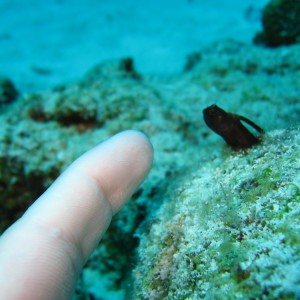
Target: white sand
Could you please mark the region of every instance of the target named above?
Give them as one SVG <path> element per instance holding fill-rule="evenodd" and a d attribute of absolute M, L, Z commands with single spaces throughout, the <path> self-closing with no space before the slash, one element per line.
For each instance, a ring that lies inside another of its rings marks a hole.
<path fill-rule="evenodd" d="M 36 91 L 78 79 L 93 65 L 106 59 L 132 56 L 135 60 L 137 68 L 140 72 L 150 74 L 172 74 L 181 71 L 186 54 L 199 49 L 206 44 L 212 41 L 229 37 L 250 43 L 253 36 L 260 27 L 259 13 L 261 8 L 268 0 L 147 0 L 143 1 L 133 0 L 49 0 L 45 1 L 35 0 L 0 0 L 0 74 L 10 77 L 22 92 Z"/>

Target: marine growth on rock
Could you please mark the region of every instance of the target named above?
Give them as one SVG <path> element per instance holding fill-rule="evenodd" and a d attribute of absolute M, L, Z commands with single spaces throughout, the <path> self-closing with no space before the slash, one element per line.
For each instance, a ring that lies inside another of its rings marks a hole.
<path fill-rule="evenodd" d="M 263 11 L 262 19 L 263 31 L 259 33 L 255 36 L 254 41 L 259 44 L 263 44 L 270 47 L 275 47 L 283 45 L 288 45 L 298 43 L 300 42 L 300 0 L 271 0 L 266 6 Z"/>

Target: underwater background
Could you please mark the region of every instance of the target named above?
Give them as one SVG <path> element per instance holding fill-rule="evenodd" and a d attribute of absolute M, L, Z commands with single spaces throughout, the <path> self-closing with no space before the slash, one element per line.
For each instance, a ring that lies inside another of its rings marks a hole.
<path fill-rule="evenodd" d="M 154 164 L 149 176 L 114 220 L 99 246 L 91 256 L 80 277 L 73 299 L 171 299 L 300 299 L 300 136 L 299 131 L 300 107 L 300 0 L 163 0 L 159 1 L 115 0 L 50 0 L 46 2 L 34 0 L 1 0 L 0 8 L 0 232 L 4 231 L 55 179 L 78 156 L 115 133 L 128 129 L 141 130 L 148 135 L 154 147 Z M 260 139 L 258 144 L 243 150 L 233 149 L 203 121 L 203 110 L 214 103 L 236 117 L 245 116 L 265 130 L 264 135 L 247 128 Z"/>

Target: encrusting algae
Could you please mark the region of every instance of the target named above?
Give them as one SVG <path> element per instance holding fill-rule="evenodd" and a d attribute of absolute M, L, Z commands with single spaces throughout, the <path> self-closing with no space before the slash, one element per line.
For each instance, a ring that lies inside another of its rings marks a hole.
<path fill-rule="evenodd" d="M 196 170 L 177 183 L 177 188 L 171 189 L 167 199 L 150 221 L 152 225 L 149 232 L 139 231 L 141 243 L 138 249 L 139 261 L 133 273 L 135 291 L 131 299 L 278 299 L 298 299 L 300 295 L 300 280 L 299 276 L 300 264 L 299 254 L 300 250 L 300 138 L 299 127 L 290 130 L 272 131 L 262 145 L 249 150 L 247 154 L 243 153 L 228 155 L 221 164 L 219 157 L 199 166 Z"/>

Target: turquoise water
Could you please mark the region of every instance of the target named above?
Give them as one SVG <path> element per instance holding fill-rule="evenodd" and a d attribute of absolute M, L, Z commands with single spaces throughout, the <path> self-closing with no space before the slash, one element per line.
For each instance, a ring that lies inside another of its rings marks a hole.
<path fill-rule="evenodd" d="M 172 74 L 180 72 L 184 63 L 186 55 L 213 41 L 223 38 L 235 38 L 241 41 L 249 42 L 256 31 L 260 26 L 260 9 L 267 0 L 256 1 L 252 0 L 243 1 L 199 0 L 192 1 L 182 0 L 143 1 L 143 4 L 135 0 L 124 1 L 118 0 L 109 1 L 85 0 L 51 0 L 46 3 L 35 0 L 24 1 L 14 0 L 3 0 L 0 4 L 0 38 L 1 54 L 0 59 L 1 73 L 12 79 L 21 90 L 28 91 L 36 91 L 78 79 L 89 69 L 94 65 L 104 60 L 120 58 L 126 56 L 134 57 L 138 70 L 144 73 L 155 74 Z"/>

